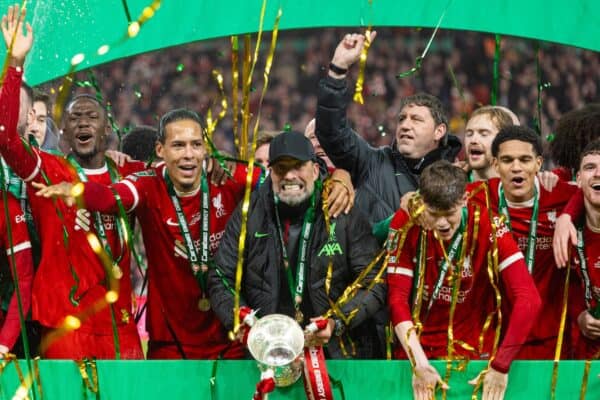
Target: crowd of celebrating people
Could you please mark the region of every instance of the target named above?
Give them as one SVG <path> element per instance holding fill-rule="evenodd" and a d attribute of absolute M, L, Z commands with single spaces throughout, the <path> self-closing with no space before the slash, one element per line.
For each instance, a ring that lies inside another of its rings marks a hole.
<path fill-rule="evenodd" d="M 255 164 L 222 156 L 207 143 L 205 121 L 200 115 L 220 97 L 210 82 L 211 69 L 230 63 L 219 41 L 208 51 L 181 51 L 181 71 L 158 65 L 150 54 L 109 65 L 111 79 L 97 79 L 120 125 L 139 125 L 125 135 L 120 151 L 108 150 L 115 143 L 106 105 L 93 94 L 74 94 L 57 122 L 61 137 L 49 141 L 49 99 L 23 83 L 23 65 L 33 43 L 33 32 L 18 6 L 11 6 L 1 22 L 5 44 L 12 44 L 0 95 L 0 146 L 4 206 L 0 234 L 6 254 L 2 267 L 2 300 L 8 303 L 0 316 L 0 357 L 15 350 L 19 334 L 44 358 L 188 359 L 245 358 L 249 316 L 289 315 L 303 327 L 315 323 L 318 328 L 304 332 L 307 343 L 323 347 L 327 358 L 384 359 L 388 353 L 412 363 L 414 398 L 429 399 L 449 387 L 429 360 L 489 360 L 488 367 L 471 382 L 483 385 L 483 400 L 503 399 L 510 366 L 514 359 L 597 358 L 600 354 L 600 285 L 598 245 L 600 222 L 600 109 L 595 103 L 598 55 L 586 52 L 577 60 L 539 54 L 543 73 L 553 84 L 544 100 L 544 116 L 558 122 L 550 149 L 556 169 L 543 171 L 546 137 L 531 129 L 538 78 L 531 68 L 535 54 L 525 49 L 504 50 L 498 105 L 488 106 L 493 42 L 471 34 L 441 36 L 417 77 L 397 80 L 395 74 L 408 69 L 424 34 L 400 30 L 345 34 L 336 45 L 337 30 L 329 30 L 317 41 L 290 35 L 281 47 L 270 94 L 264 105 Z M 136 325 L 141 314 L 132 302 L 132 275 L 138 268 L 147 291 L 146 325 L 149 336 L 147 354 L 143 352 Z M 356 66 L 367 42 L 372 45 L 366 76 L 366 105 L 362 108 L 351 102 Z M 452 66 L 460 89 L 438 72 Z M 398 34 L 409 35 L 406 41 L 390 40 Z M 144 244 L 132 242 L 139 229 Z M 214 139 L 233 155 L 236 150 Z M 485 68 L 470 60 L 487 60 Z M 247 184 L 253 193 L 244 201 Z M 280 129 L 288 122 L 297 129 Z"/>

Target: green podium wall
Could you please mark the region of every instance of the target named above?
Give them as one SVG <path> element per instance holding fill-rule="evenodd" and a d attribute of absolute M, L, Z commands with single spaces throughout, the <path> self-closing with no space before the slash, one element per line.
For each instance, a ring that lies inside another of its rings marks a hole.
<path fill-rule="evenodd" d="M 210 382 L 214 361 L 97 361 L 99 396 L 89 392 L 84 396 L 81 377 L 77 365 L 72 361 L 39 361 L 43 400 L 96 398 L 103 399 L 211 399 Z M 405 361 L 329 361 L 327 365 L 330 376 L 342 382 L 346 400 L 379 399 L 412 399 L 410 365 Z M 509 378 L 509 386 L 505 399 L 522 400 L 550 399 L 552 362 L 522 361 L 513 363 Z M 215 392 L 213 399 L 251 399 L 259 373 L 254 361 L 219 361 L 217 365 Z M 585 363 L 580 361 L 562 361 L 559 366 L 556 400 L 578 400 Z M 486 365 L 482 361 L 471 361 L 463 372 L 454 371 L 450 380 L 451 389 L 447 399 L 470 399 L 472 388 L 466 383 Z M 0 377 L 0 399 L 12 399 L 19 385 L 14 365 L 8 365 Z M 600 399 L 600 360 L 592 363 L 586 399 Z M 272 400 L 279 399 L 304 399 L 304 394 L 301 379 L 296 384 L 288 388 L 278 389 L 268 397 Z M 446 364 L 438 360 L 435 365 L 443 376 Z M 334 389 L 335 399 L 342 399 L 339 389 Z M 23 360 L 19 363 L 25 374 L 28 368 Z"/>

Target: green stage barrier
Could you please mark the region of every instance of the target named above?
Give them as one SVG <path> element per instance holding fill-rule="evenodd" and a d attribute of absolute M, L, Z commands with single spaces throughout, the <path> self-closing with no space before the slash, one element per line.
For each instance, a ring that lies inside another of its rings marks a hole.
<path fill-rule="evenodd" d="M 84 395 L 82 380 L 77 365 L 72 361 L 40 361 L 39 368 L 44 400 L 58 399 L 63 400 L 88 398 L 111 399 L 210 399 L 218 400 L 231 399 L 250 399 L 260 375 L 254 361 L 219 361 L 217 365 L 215 391 L 211 399 L 210 380 L 214 361 L 97 361 L 98 379 L 100 388 L 98 397 L 90 392 Z M 411 399 L 411 366 L 405 361 L 327 361 L 327 367 L 331 377 L 342 382 L 346 400 Z M 549 361 L 518 361 L 513 363 L 509 377 L 509 386 L 505 399 L 510 400 L 549 400 L 553 363 Z M 556 400 L 578 400 L 585 365 L 583 361 L 561 361 L 559 367 Z M 448 399 L 471 399 L 472 388 L 466 382 L 475 376 L 487 364 L 482 361 L 471 361 L 463 372 L 452 371 Z M 6 367 L 0 378 L 0 399 L 12 399 L 19 385 L 19 381 L 13 364 Z M 600 361 L 594 361 L 591 367 L 586 399 L 595 400 L 600 399 Z M 305 399 L 301 378 L 294 386 L 280 389 L 269 395 L 269 399 Z M 443 377 L 445 372 L 445 362 L 436 360 L 435 365 Z M 335 399 L 343 399 L 339 389 L 334 388 Z M 24 360 L 18 363 L 26 374 L 28 369 Z"/>

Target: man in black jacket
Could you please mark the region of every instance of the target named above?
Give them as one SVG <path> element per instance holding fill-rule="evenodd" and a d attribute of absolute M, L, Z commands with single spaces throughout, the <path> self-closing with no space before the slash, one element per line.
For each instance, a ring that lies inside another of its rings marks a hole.
<path fill-rule="evenodd" d="M 460 150 L 461 145 L 458 138 L 448 134 L 448 119 L 439 100 L 435 97 L 427 94 L 416 94 L 402 100 L 394 142 L 391 146 L 375 149 L 351 129 L 346 118 L 346 111 L 351 95 L 345 78 L 349 67 L 359 60 L 366 39 L 373 41 L 376 32 L 368 39 L 359 34 L 347 34 L 336 48 L 327 76 L 320 81 L 318 92 L 318 106 L 316 118 L 316 134 L 322 146 L 336 167 L 345 169 L 350 172 L 357 191 L 356 206 L 366 214 L 372 224 L 387 218 L 399 208 L 402 195 L 417 189 L 420 172 L 428 165 L 438 160 L 443 159 L 453 162 Z"/>
<path fill-rule="evenodd" d="M 274 138 L 270 147 L 270 177 L 251 197 L 244 254 L 241 303 L 257 311 L 259 317 L 274 313 L 285 314 L 294 318 L 302 325 L 308 324 L 312 318 L 324 315 L 354 282 L 375 257 L 379 247 L 370 232 L 368 221 L 355 209 L 327 222 L 324 216 L 321 181 L 314 151 L 310 141 L 299 132 L 285 132 Z M 360 358 L 373 358 L 382 356 L 374 325 L 367 320 L 384 306 L 386 292 L 384 283 L 377 283 L 368 291 L 368 286 L 375 279 L 380 267 L 378 263 L 369 272 L 347 299 L 338 303 L 339 311 L 330 317 L 326 327 L 314 335 L 323 343 L 329 343 L 326 350 L 330 358 L 340 358 L 346 356 Z M 208 285 L 213 309 L 226 327 L 231 330 L 233 323 L 233 295 L 229 288 L 233 288 L 238 257 L 238 243 L 241 227 L 241 205 L 231 217 L 215 259 L 216 267 L 209 272 Z"/>

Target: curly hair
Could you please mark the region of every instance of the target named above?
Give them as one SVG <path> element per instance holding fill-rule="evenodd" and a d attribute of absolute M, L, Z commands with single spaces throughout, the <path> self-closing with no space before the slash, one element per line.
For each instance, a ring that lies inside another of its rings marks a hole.
<path fill-rule="evenodd" d="M 559 120 L 556 127 L 554 140 L 550 143 L 550 154 L 553 161 L 559 166 L 573 170 L 578 170 L 579 166 L 580 156 L 587 144 L 600 137 L 600 103 L 594 103 L 586 105 L 582 108 L 570 111 L 562 116 Z"/>

